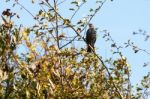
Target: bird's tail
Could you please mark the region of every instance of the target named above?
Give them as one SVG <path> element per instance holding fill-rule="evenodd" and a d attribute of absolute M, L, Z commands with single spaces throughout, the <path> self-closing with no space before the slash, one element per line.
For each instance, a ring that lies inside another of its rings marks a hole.
<path fill-rule="evenodd" d="M 87 52 L 92 52 L 92 50 L 90 46 L 87 47 Z"/>
<path fill-rule="evenodd" d="M 94 46 L 89 44 L 87 48 L 87 52 L 92 52 L 92 51 L 94 48 Z"/>

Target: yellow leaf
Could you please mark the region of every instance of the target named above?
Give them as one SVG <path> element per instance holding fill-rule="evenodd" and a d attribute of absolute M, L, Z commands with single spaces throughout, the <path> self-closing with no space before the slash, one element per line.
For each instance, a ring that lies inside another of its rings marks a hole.
<path fill-rule="evenodd" d="M 29 36 L 30 33 L 30 29 L 26 28 L 25 27 L 24 34 L 25 37 Z"/>
<path fill-rule="evenodd" d="M 54 89 L 55 87 L 54 83 L 49 79 L 49 82 L 52 88 Z"/>
<path fill-rule="evenodd" d="M 67 75 L 70 75 L 71 73 L 71 69 L 68 67 L 67 66 L 66 71 Z"/>
<path fill-rule="evenodd" d="M 26 43 L 27 47 L 31 48 L 32 44 L 28 41 L 26 41 Z"/>
<path fill-rule="evenodd" d="M 47 47 L 47 45 L 45 41 L 42 42 L 42 47 L 45 48 Z"/>
<path fill-rule="evenodd" d="M 31 50 L 34 51 L 36 50 L 36 47 L 35 46 L 31 46 Z"/>
<path fill-rule="evenodd" d="M 69 25 L 71 23 L 69 19 L 64 19 L 64 23 L 62 24 L 66 25 Z"/>
<path fill-rule="evenodd" d="M 75 86 L 77 82 L 77 76 L 74 76 L 74 78 L 72 82 Z"/>

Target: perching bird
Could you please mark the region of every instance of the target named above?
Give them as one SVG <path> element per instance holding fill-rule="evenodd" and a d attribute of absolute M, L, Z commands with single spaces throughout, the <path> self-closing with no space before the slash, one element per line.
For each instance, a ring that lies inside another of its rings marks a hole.
<path fill-rule="evenodd" d="M 86 38 L 87 48 L 87 52 L 92 52 L 92 49 L 94 49 L 94 45 L 96 41 L 96 32 L 94 27 L 93 24 L 89 24 L 89 28 L 86 33 Z M 92 48 L 91 49 L 91 47 L 92 47 Z"/>

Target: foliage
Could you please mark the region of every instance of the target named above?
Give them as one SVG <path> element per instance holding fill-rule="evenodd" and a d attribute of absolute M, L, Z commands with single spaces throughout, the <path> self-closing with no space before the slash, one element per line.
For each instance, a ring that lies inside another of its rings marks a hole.
<path fill-rule="evenodd" d="M 101 8 L 106 1 L 106 0 L 100 1 L 102 0 L 93 1 L 99 6 L 96 8 L 90 8 L 87 16 L 73 23 L 73 19 L 84 4 L 85 5 L 89 0 L 71 0 L 70 4 L 72 7 L 68 10 L 73 13 L 70 19 L 62 16 L 60 12 L 59 5 L 64 4 L 66 0 L 59 2 L 56 0 L 51 1 L 47 0 L 42 0 L 37 3 L 43 8 L 35 16 L 27 9 L 21 4 L 19 0 L 14 0 L 14 8 L 16 4 L 27 11 L 34 19 L 38 23 L 33 26 L 29 27 L 19 26 L 15 24 L 14 17 L 19 19 L 20 18 L 18 14 L 14 13 L 9 9 L 4 10 L 1 17 L 3 22 L 0 26 L 0 98 L 9 99 L 15 98 L 30 99 L 34 99 L 38 98 L 43 99 L 55 98 L 68 99 L 84 98 L 95 99 L 133 99 L 142 97 L 147 96 L 149 85 L 149 75 L 145 76 L 143 81 L 141 83 L 141 87 L 137 87 L 137 94 L 132 92 L 132 87 L 130 81 L 130 66 L 126 57 L 123 56 L 121 50 L 119 50 L 123 47 L 118 46 L 107 31 L 104 31 L 104 35 L 103 38 L 112 43 L 110 47 L 114 48 L 113 54 L 117 54 L 119 58 L 115 59 L 110 58 L 105 60 L 99 55 L 93 51 L 93 53 L 87 53 L 84 48 L 78 49 L 70 45 L 75 40 L 84 42 L 85 40 L 81 33 L 84 31 L 91 20 Z M 65 42 L 70 38 L 68 36 L 61 32 L 61 29 L 65 29 L 72 30 L 73 38 L 69 39 L 69 42 Z M 32 0 L 33 5 L 38 1 Z M 9 0 L 5 1 L 9 3 Z M 22 48 L 25 47 L 25 50 Z"/>

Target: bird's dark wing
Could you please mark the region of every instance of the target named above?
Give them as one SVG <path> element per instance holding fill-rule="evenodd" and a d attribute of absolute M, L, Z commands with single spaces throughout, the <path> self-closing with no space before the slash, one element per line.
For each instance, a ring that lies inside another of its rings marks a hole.
<path fill-rule="evenodd" d="M 89 28 L 86 33 L 86 43 L 88 44 L 89 43 L 91 38 L 90 37 L 90 33 L 91 35 L 90 30 Z"/>
<path fill-rule="evenodd" d="M 86 35 L 86 43 L 89 44 L 91 42 L 95 43 L 96 39 L 96 31 L 93 29 L 88 29 Z"/>

